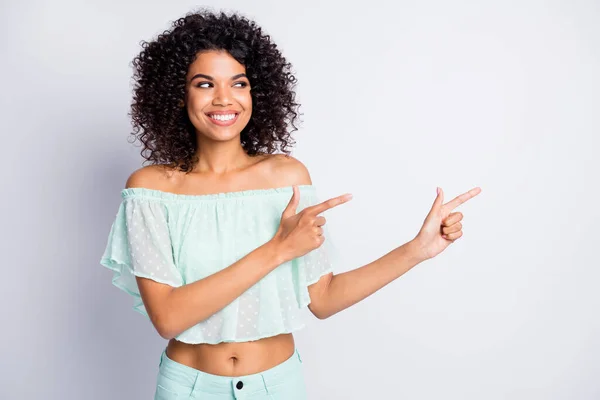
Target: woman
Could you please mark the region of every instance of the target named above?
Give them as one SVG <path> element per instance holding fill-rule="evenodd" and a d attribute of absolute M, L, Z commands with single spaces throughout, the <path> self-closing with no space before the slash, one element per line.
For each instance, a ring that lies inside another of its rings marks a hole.
<path fill-rule="evenodd" d="M 480 192 L 478 187 L 444 205 L 441 189 L 421 230 L 414 239 L 364 267 L 334 276 L 335 251 L 326 231 L 323 212 L 351 200 L 349 193 L 320 203 L 306 167 L 287 152 L 297 115 L 294 87 L 296 80 L 278 49 L 254 22 L 239 15 L 201 11 L 175 21 L 171 30 L 146 43 L 134 62 L 136 84 L 132 109 L 135 136 L 143 143 L 142 155 L 153 164 L 131 173 L 122 192 L 123 200 L 113 224 L 101 263 L 114 271 L 113 283 L 135 297 L 134 309 L 149 317 L 159 334 L 170 341 L 160 358 L 155 398 L 252 399 L 305 399 L 306 393 L 300 355 L 294 344 L 293 332 L 304 326 L 300 312 L 307 307 L 318 319 L 324 319 L 364 299 L 421 262 L 436 255 L 461 236 L 461 214 L 449 211 Z M 287 154 L 274 154 L 278 146 Z"/>

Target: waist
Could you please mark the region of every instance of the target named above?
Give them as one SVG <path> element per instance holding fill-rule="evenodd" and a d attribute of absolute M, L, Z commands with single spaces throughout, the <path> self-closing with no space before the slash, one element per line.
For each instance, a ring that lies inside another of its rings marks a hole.
<path fill-rule="evenodd" d="M 240 376 L 258 373 L 269 369 L 287 360 L 294 354 L 295 346 L 293 335 L 288 333 L 278 335 L 247 342 L 226 342 L 215 344 L 190 344 L 171 339 L 165 351 L 168 358 L 179 363 L 209 374 L 225 376 Z"/>

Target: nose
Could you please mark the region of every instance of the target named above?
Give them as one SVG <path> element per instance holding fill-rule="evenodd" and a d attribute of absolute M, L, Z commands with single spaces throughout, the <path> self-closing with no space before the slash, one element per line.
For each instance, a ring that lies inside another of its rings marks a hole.
<path fill-rule="evenodd" d="M 226 106 L 231 104 L 231 94 L 228 86 L 226 85 L 220 85 L 215 87 L 214 96 L 212 103 L 213 105 L 217 105 Z"/>

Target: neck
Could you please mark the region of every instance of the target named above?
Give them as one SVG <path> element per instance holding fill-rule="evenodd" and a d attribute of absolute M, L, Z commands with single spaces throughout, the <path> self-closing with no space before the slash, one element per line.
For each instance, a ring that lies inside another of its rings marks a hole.
<path fill-rule="evenodd" d="M 236 171 L 248 166 L 251 161 L 251 157 L 245 151 L 239 141 L 230 141 L 228 142 L 205 142 L 200 145 L 196 153 L 199 160 L 198 164 L 194 167 L 194 172 L 221 175 Z"/>

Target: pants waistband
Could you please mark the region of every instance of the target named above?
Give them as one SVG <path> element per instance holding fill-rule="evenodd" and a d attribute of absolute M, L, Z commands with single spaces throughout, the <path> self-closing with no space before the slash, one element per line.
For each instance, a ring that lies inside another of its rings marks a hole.
<path fill-rule="evenodd" d="M 159 365 L 160 373 L 166 377 L 190 388 L 192 394 L 196 389 L 205 392 L 219 394 L 231 393 L 232 388 L 234 392 L 244 392 L 248 393 L 265 389 L 268 391 L 269 387 L 282 384 L 290 374 L 296 374 L 301 366 L 302 360 L 296 347 L 293 354 L 285 361 L 267 370 L 253 374 L 235 377 L 210 374 L 177 362 L 169 358 L 166 353 L 166 349 L 162 352 Z"/>

